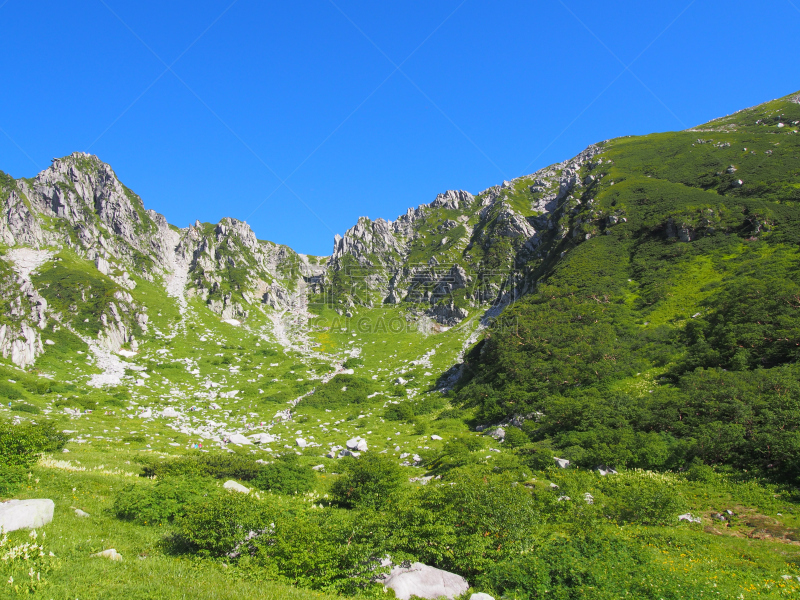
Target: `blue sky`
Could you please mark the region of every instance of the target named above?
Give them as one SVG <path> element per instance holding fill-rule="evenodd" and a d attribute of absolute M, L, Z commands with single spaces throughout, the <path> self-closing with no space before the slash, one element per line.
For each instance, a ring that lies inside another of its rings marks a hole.
<path fill-rule="evenodd" d="M 32 176 L 57 156 L 86 150 L 112 165 L 123 182 L 177 226 L 231 216 L 248 221 L 258 236 L 313 254 L 330 254 L 334 233 L 343 233 L 361 215 L 391 219 L 447 189 L 479 190 L 573 156 L 590 143 L 616 136 L 682 129 L 800 89 L 800 63 L 797 59 L 798 0 L 617 2 L 575 0 L 531 2 L 460 0 L 382 2 L 311 0 L 268 2 L 256 0 L 88 0 L 81 2 L 0 0 L 2 87 L 0 98 L 0 168 L 16 177 Z"/>

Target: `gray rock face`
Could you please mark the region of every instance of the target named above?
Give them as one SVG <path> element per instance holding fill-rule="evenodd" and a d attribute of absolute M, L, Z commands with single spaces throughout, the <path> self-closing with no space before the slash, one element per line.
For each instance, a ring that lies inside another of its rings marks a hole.
<path fill-rule="evenodd" d="M 415 562 L 408 567 L 399 566 L 394 568 L 388 576 L 382 582 L 384 586 L 393 590 L 396 597 L 401 600 L 408 600 L 413 596 L 433 600 L 443 597 L 451 600 L 469 590 L 469 585 L 465 579 L 458 575 L 428 566 L 422 563 Z"/>
<path fill-rule="evenodd" d="M 10 500 L 0 504 L 0 531 L 8 532 L 25 529 L 39 528 L 51 522 L 53 518 L 54 508 L 54 502 L 49 499 L 33 499 L 29 500 Z"/>

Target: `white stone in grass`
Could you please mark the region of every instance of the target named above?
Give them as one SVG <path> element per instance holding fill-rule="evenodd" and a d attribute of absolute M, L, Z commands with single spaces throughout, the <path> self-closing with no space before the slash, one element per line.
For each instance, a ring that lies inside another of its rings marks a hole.
<path fill-rule="evenodd" d="M 567 468 L 570 464 L 569 460 L 556 457 L 553 457 L 557 467 L 564 469 Z"/>
<path fill-rule="evenodd" d="M 363 452 L 368 450 L 367 441 L 360 437 L 356 437 L 349 439 L 346 443 L 347 448 L 353 451 Z"/>
<path fill-rule="evenodd" d="M 229 324 L 233 326 L 240 326 L 241 324 L 242 323 L 238 320 L 234 319 L 225 319 L 221 322 Z"/>
<path fill-rule="evenodd" d="M 305 439 L 301 438 L 298 438 L 294 441 L 296 441 L 296 445 L 301 448 L 306 448 L 308 444 L 308 443 Z"/>
<path fill-rule="evenodd" d="M 470 596 L 469 600 L 495 600 L 494 597 L 493 597 L 488 594 L 484 593 L 480 592 L 482 593 L 474 593 Z"/>
<path fill-rule="evenodd" d="M 689 513 L 684 513 L 686 514 L 679 515 L 678 518 L 679 521 L 686 521 L 692 523 L 701 523 L 701 518 L 699 517 L 695 517 Z"/>
<path fill-rule="evenodd" d="M 324 470 L 325 466 L 326 465 L 321 464 L 312 467 L 312 470 L 317 471 Z"/>
<path fill-rule="evenodd" d="M 253 443 L 249 439 L 242 434 L 236 433 L 228 435 L 229 442 L 240 445 L 250 445 Z"/>
<path fill-rule="evenodd" d="M 86 518 L 90 517 L 90 514 L 80 509 L 76 508 L 74 510 L 76 516 L 82 518 Z"/>
<path fill-rule="evenodd" d="M 54 510 L 54 502 L 49 499 L 39 499 L 19 500 L 15 499 L 0 503 L 0 531 L 5 532 L 42 527 L 52 521 Z"/>
<path fill-rule="evenodd" d="M 123 559 L 122 555 L 117 552 L 114 548 L 110 548 L 97 553 L 90 555 L 94 557 L 106 558 L 112 561 L 122 561 Z"/>
<path fill-rule="evenodd" d="M 432 440 L 440 440 L 444 439 L 440 436 L 438 435 L 433 434 L 435 435 L 431 435 L 430 438 Z"/>
<path fill-rule="evenodd" d="M 43 342 L 47 345 L 55 345 L 55 343 L 54 341 L 50 339 L 47 339 Z"/>
<path fill-rule="evenodd" d="M 160 414 L 162 417 L 169 418 L 175 418 L 181 415 L 180 414 L 180 413 L 173 408 L 172 407 L 168 407 L 164 409 L 163 409 Z"/>
<path fill-rule="evenodd" d="M 223 488 L 241 493 L 248 494 L 250 491 L 250 489 L 237 482 L 233 480 L 228 480 L 223 484 Z"/>
<path fill-rule="evenodd" d="M 451 600 L 469 590 L 469 583 L 459 575 L 431 567 L 419 562 L 415 562 L 408 567 L 397 566 L 391 572 L 381 583 L 386 587 L 392 589 L 399 600 L 408 600 L 413 596 L 433 600 L 443 597 Z"/>

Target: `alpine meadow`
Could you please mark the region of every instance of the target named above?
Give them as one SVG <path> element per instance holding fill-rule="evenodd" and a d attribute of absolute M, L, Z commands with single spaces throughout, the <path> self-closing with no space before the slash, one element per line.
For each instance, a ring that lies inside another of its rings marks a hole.
<path fill-rule="evenodd" d="M 181 228 L 171 225 L 97 157 L 80 151 L 58 159 L 32 179 L 0 175 L 0 529 L 0 597 L 66 600 L 354 598 L 575 599 L 795 598 L 800 589 L 800 92 L 682 131 L 613 139 L 591 145 L 575 157 L 479 192 L 450 190 L 390 221 L 360 217 L 326 256 L 310 256 L 256 237 L 248 224 L 233 218 Z"/>

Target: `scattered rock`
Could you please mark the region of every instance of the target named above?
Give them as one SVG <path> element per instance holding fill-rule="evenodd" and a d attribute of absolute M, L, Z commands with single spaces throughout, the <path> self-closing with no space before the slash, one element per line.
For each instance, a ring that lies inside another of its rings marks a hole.
<path fill-rule="evenodd" d="M 114 548 L 110 548 L 97 553 L 90 555 L 94 557 L 106 558 L 112 561 L 122 561 L 123 559 L 122 555 L 117 552 Z"/>
<path fill-rule="evenodd" d="M 416 562 L 407 567 L 401 566 L 396 566 L 382 582 L 385 587 L 392 589 L 399 600 L 408 600 L 413 596 L 433 600 L 443 597 L 451 600 L 469 590 L 469 585 L 465 579 L 458 575 Z"/>
<path fill-rule="evenodd" d="M 506 431 L 502 427 L 498 427 L 495 429 L 488 432 L 487 431 L 487 435 L 497 440 L 504 440 Z"/>
<path fill-rule="evenodd" d="M 469 600 L 495 600 L 494 597 L 493 597 L 488 594 L 480 592 L 481 593 L 474 593 L 470 596 Z"/>
<path fill-rule="evenodd" d="M 356 437 L 349 439 L 346 443 L 347 448 L 352 451 L 357 451 L 362 452 L 367 451 L 368 447 L 366 440 L 360 437 Z"/>
<path fill-rule="evenodd" d="M 223 484 L 223 488 L 241 493 L 248 494 L 250 491 L 250 489 L 237 482 L 233 480 L 228 480 Z"/>
<path fill-rule="evenodd" d="M 602 476 L 606 476 L 610 474 L 617 474 L 617 471 L 614 469 L 605 465 L 600 465 L 595 468 L 595 470 Z"/>
<path fill-rule="evenodd" d="M 21 529 L 28 529 L 41 527 L 51 522 L 53 518 L 54 508 L 54 502 L 49 499 L 41 499 L 19 500 L 15 499 L 0 503 L 0 530 L 7 533 Z"/>
<path fill-rule="evenodd" d="M 556 457 L 553 457 L 553 458 L 555 462 L 558 467 L 563 469 L 567 468 L 570 464 L 569 460 Z"/>
<path fill-rule="evenodd" d="M 76 508 L 74 510 L 76 516 L 79 517 L 84 518 L 88 518 L 91 516 L 83 510 Z"/>
<path fill-rule="evenodd" d="M 431 435 L 430 438 L 432 440 L 440 440 L 444 439 L 440 436 L 438 435 L 433 434 L 435 435 Z"/>
<path fill-rule="evenodd" d="M 228 441 L 235 444 L 242 445 L 250 445 L 253 443 L 249 439 L 242 434 L 236 433 L 228 435 Z"/>
<path fill-rule="evenodd" d="M 701 523 L 701 518 L 699 517 L 695 517 L 689 513 L 684 513 L 686 514 L 679 515 L 678 518 L 679 521 L 686 521 L 692 523 Z"/>

